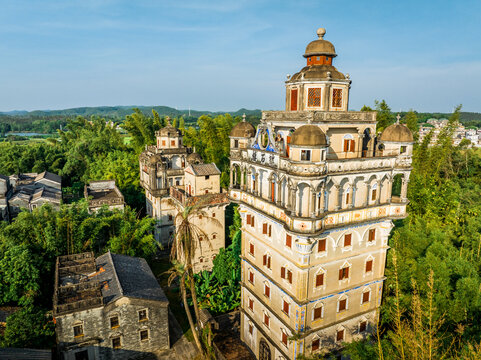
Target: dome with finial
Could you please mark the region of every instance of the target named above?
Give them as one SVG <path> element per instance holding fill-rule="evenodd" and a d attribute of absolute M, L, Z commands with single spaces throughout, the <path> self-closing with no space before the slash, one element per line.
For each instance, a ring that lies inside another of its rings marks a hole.
<path fill-rule="evenodd" d="M 243 116 L 243 120 L 237 124 L 233 127 L 230 133 L 230 137 L 237 137 L 250 138 L 255 136 L 256 131 L 253 125 L 248 122 L 246 122 L 245 117 L 245 113 Z"/>
<path fill-rule="evenodd" d="M 181 131 L 174 127 L 170 124 L 170 121 L 168 121 L 167 125 L 161 129 L 160 130 L 160 136 L 164 136 L 173 137 L 181 136 Z"/>
<path fill-rule="evenodd" d="M 399 142 L 410 143 L 414 142 L 413 135 L 409 128 L 403 124 L 396 123 L 387 127 L 382 133 L 379 140 L 382 142 Z"/>
<path fill-rule="evenodd" d="M 326 136 L 322 130 L 318 126 L 310 124 L 301 126 L 295 130 L 291 137 L 290 145 L 297 146 L 305 146 L 310 147 L 327 146 L 327 140 Z"/>
<path fill-rule="evenodd" d="M 336 57 L 337 55 L 333 44 L 323 38 L 326 33 L 326 28 L 319 28 L 317 31 L 318 39 L 311 42 L 307 45 L 305 52 L 304 57 L 307 58 L 311 56 L 329 56 Z"/>
<path fill-rule="evenodd" d="M 198 164 L 203 163 L 203 160 L 199 153 L 194 152 L 190 154 L 186 157 L 186 159 L 189 164 Z"/>

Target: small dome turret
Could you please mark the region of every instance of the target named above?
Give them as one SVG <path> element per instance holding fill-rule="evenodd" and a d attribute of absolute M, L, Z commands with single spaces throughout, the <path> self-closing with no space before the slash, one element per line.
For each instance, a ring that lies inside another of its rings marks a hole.
<path fill-rule="evenodd" d="M 190 154 L 186 157 L 186 159 L 189 164 L 196 164 L 203 163 L 203 159 L 202 158 L 198 153 L 194 152 Z"/>
<path fill-rule="evenodd" d="M 235 137 L 250 138 L 255 136 L 256 131 L 253 125 L 248 122 L 245 121 L 245 116 L 244 116 L 242 121 L 235 125 L 232 129 L 230 133 L 230 137 Z"/>
<path fill-rule="evenodd" d="M 402 124 L 397 123 L 387 127 L 382 133 L 379 140 L 382 142 L 399 142 L 410 143 L 414 142 L 413 134 L 408 127 Z"/>
<path fill-rule="evenodd" d="M 307 124 L 302 126 L 295 130 L 291 137 L 290 145 L 297 146 L 317 147 L 322 146 L 327 146 L 327 140 L 326 136 L 322 130 L 317 126 L 311 124 Z"/>
<path fill-rule="evenodd" d="M 326 32 L 325 28 L 319 28 L 317 31 L 318 39 L 311 42 L 307 45 L 305 53 L 303 56 L 307 58 L 311 56 L 325 56 L 336 57 L 337 55 L 335 51 L 334 45 L 328 41 L 323 39 Z"/>
<path fill-rule="evenodd" d="M 169 124 L 164 127 L 165 128 L 160 129 L 160 136 L 165 136 L 172 137 L 181 136 L 181 134 L 180 130 L 179 130 L 174 127 L 169 123 Z"/>

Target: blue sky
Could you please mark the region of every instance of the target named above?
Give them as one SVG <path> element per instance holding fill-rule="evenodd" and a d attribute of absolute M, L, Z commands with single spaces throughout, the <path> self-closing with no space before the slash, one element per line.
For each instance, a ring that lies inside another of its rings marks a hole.
<path fill-rule="evenodd" d="M 374 99 L 385 99 L 394 111 L 407 110 L 450 112 L 458 104 L 463 104 L 463 111 L 481 111 L 481 26 L 481 0 L 442 1 L 336 0 L 299 1 L 229 0 L 202 1 L 86 0 L 0 0 L 0 111 L 69 108 L 83 106 L 118 105 L 164 105 L 185 109 L 225 111 L 242 108 L 282 109 L 284 105 L 284 79 L 304 66 L 306 60 L 302 57 L 306 44 L 316 38 L 315 31 L 320 25 L 328 30 L 325 38 L 334 43 L 338 55 L 334 65 L 342 72 L 351 74 L 352 81 L 350 109 L 359 109 L 364 104 L 372 105 Z"/>

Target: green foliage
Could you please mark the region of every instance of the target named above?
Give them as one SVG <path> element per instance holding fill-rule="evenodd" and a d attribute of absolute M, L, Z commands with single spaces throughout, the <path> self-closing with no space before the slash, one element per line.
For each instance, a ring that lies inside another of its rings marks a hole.
<path fill-rule="evenodd" d="M 410 110 L 409 112 L 405 114 L 401 121 L 401 123 L 406 124 L 406 125 L 411 131 L 416 142 L 419 137 L 419 131 L 418 118 L 416 114 L 413 110 Z"/>
<path fill-rule="evenodd" d="M 6 327 L 3 337 L 0 334 L 0 346 L 4 347 L 27 348 L 52 348 L 55 344 L 55 326 L 50 315 L 46 315 L 45 311 L 41 309 L 33 307 L 24 307 L 7 318 Z"/>
<path fill-rule="evenodd" d="M 137 154 L 144 150 L 145 145 L 155 145 L 155 131 L 159 131 L 162 126 L 162 122 L 157 112 L 153 111 L 153 117 L 148 117 L 141 111 L 136 107 L 133 114 L 127 115 L 125 121 L 122 126 L 130 135 L 132 138 L 131 142 Z"/>
<path fill-rule="evenodd" d="M 204 271 L 199 274 L 194 275 L 196 284 L 197 296 L 200 308 L 207 308 L 213 313 L 217 314 L 232 311 L 240 305 L 240 280 L 241 276 L 240 271 L 241 232 L 239 229 L 234 237 L 230 246 L 226 249 L 221 249 L 219 253 L 214 260 L 213 272 Z"/>
<path fill-rule="evenodd" d="M 394 115 L 391 113 L 391 109 L 390 108 L 387 104 L 385 100 L 380 101 L 376 100 L 375 101 L 375 111 L 377 111 L 377 126 L 376 130 L 378 133 L 383 131 L 385 128 L 394 123 L 395 119 Z"/>

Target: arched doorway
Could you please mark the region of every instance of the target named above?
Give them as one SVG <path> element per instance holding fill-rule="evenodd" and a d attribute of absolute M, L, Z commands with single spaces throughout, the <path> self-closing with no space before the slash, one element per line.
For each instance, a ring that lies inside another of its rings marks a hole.
<path fill-rule="evenodd" d="M 270 348 L 266 341 L 263 338 L 260 342 L 259 347 L 259 360 L 271 360 L 271 353 Z"/>

